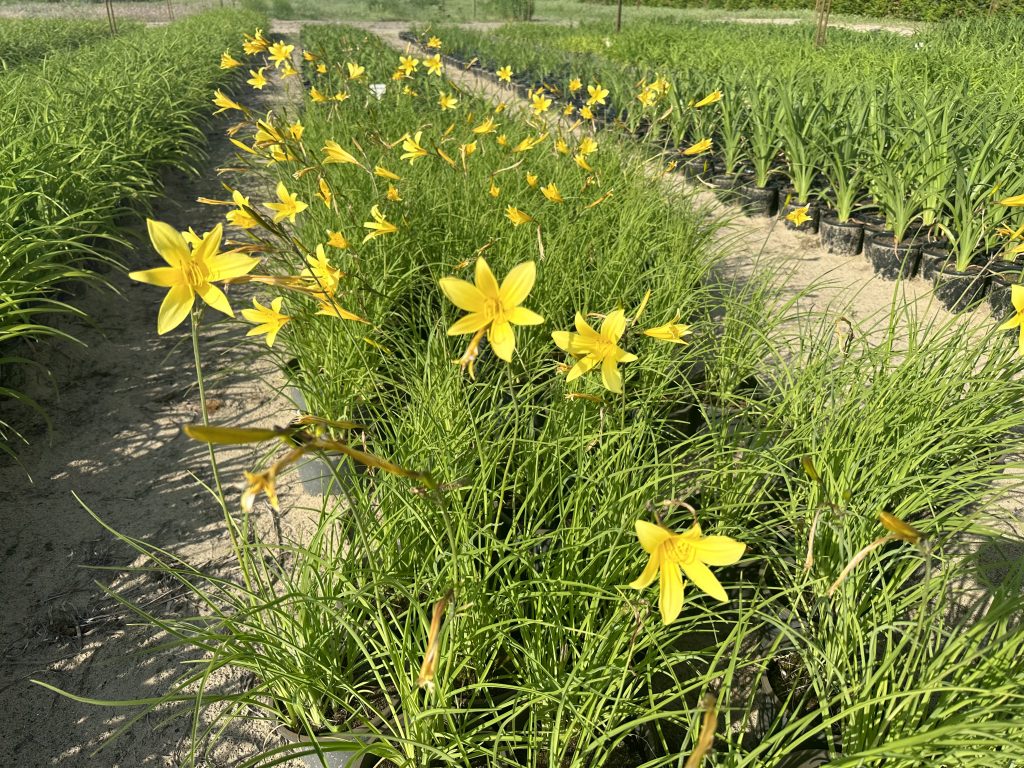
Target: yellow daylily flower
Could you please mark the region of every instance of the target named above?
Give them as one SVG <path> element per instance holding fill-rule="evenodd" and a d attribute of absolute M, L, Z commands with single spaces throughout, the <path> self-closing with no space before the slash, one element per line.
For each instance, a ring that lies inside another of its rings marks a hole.
<path fill-rule="evenodd" d="M 432 49 L 439 49 L 442 47 L 442 43 L 440 39 L 435 36 L 431 36 L 427 42 L 426 47 Z"/>
<path fill-rule="evenodd" d="M 464 157 L 470 156 L 476 152 L 477 148 L 477 141 L 473 141 L 460 145 L 460 154 Z"/>
<path fill-rule="evenodd" d="M 275 467 L 260 473 L 253 473 L 243 469 L 247 484 L 241 495 L 241 507 L 246 514 L 251 513 L 252 508 L 259 494 L 264 492 L 268 501 L 274 509 L 279 511 L 279 501 L 276 490 L 276 476 Z"/>
<path fill-rule="evenodd" d="M 585 157 L 596 152 L 598 148 L 598 144 L 596 140 L 588 136 L 586 136 L 580 140 L 577 149 L 577 153 Z"/>
<path fill-rule="evenodd" d="M 268 48 L 269 60 L 278 68 L 287 61 L 288 61 L 295 47 L 294 45 L 286 44 L 283 40 L 279 40 Z"/>
<path fill-rule="evenodd" d="M 341 164 L 353 164 L 362 167 L 360 162 L 350 153 L 333 140 L 326 140 L 322 150 L 326 157 L 323 163 L 328 164 L 336 163 Z"/>
<path fill-rule="evenodd" d="M 636 97 L 643 107 L 653 107 L 657 102 L 660 95 L 656 92 L 649 88 L 644 88 Z"/>
<path fill-rule="evenodd" d="M 362 242 L 365 243 L 374 238 L 389 234 L 397 233 L 398 229 L 397 226 L 387 221 L 376 204 L 371 209 L 372 222 L 364 222 L 363 226 L 371 231 L 364 237 Z"/>
<path fill-rule="evenodd" d="M 528 185 L 532 188 L 536 188 L 538 184 L 539 179 L 538 175 L 527 171 L 525 178 Z"/>
<path fill-rule="evenodd" d="M 393 184 L 389 183 L 388 188 L 386 194 L 386 199 L 392 202 L 401 202 L 402 200 L 398 189 Z"/>
<path fill-rule="evenodd" d="M 515 348 L 515 335 L 511 325 L 537 325 L 545 322 L 542 316 L 522 306 L 535 284 L 536 274 L 536 262 L 528 261 L 513 267 L 499 286 L 485 259 L 478 256 L 475 267 L 475 284 L 453 277 L 442 278 L 439 282 L 441 290 L 450 301 L 468 314 L 454 323 L 447 331 L 448 335 L 475 334 L 461 362 L 465 366 L 469 366 L 471 375 L 480 340 L 485 332 L 489 343 L 496 356 L 509 363 Z"/>
<path fill-rule="evenodd" d="M 248 209 L 252 208 L 250 201 L 237 190 L 232 191 L 232 200 L 238 208 L 227 213 L 226 218 L 230 224 L 243 229 L 250 229 L 256 227 L 259 223 L 255 216 Z"/>
<path fill-rule="evenodd" d="M 327 65 L 323 62 L 318 62 L 316 65 L 316 72 L 319 74 L 327 74 L 328 70 Z"/>
<path fill-rule="evenodd" d="M 1009 207 L 1017 207 L 1024 206 L 1024 194 L 1011 196 L 998 201 L 998 204 Z"/>
<path fill-rule="evenodd" d="M 309 50 L 303 49 L 303 59 L 306 61 L 311 62 L 315 61 L 319 58 Z"/>
<path fill-rule="evenodd" d="M 264 75 L 265 67 L 260 67 L 258 71 L 250 70 L 249 72 L 251 76 L 246 82 L 257 90 L 261 90 L 266 86 L 268 81 Z"/>
<path fill-rule="evenodd" d="M 305 128 L 299 120 L 289 126 L 289 134 L 291 138 L 297 141 L 301 141 Z"/>
<path fill-rule="evenodd" d="M 248 55 L 253 55 L 266 51 L 269 45 L 269 41 L 263 37 L 261 29 L 257 28 L 254 36 L 250 37 L 247 35 L 244 36 L 243 45 L 244 52 Z"/>
<path fill-rule="evenodd" d="M 1024 285 L 1015 284 L 1011 286 L 1011 303 L 1015 310 L 1015 314 L 999 326 L 999 330 L 1009 330 L 1015 328 L 1020 328 L 1019 347 L 1019 354 L 1024 356 Z"/>
<path fill-rule="evenodd" d="M 594 120 L 594 115 L 589 105 L 585 105 L 579 108 L 579 115 L 581 119 L 586 120 Z"/>
<path fill-rule="evenodd" d="M 329 185 L 323 177 L 318 177 L 318 194 L 324 203 L 326 207 L 330 208 L 333 198 L 333 194 Z"/>
<path fill-rule="evenodd" d="M 408 159 L 411 165 L 417 159 L 428 156 L 429 153 L 420 143 L 422 131 L 417 131 L 414 137 L 407 136 L 403 139 L 402 146 L 404 152 L 401 156 L 402 161 Z"/>
<path fill-rule="evenodd" d="M 581 313 L 577 312 L 575 319 L 576 333 L 565 331 L 554 331 L 551 336 L 557 346 L 578 359 L 567 375 L 567 383 L 575 380 L 600 364 L 603 385 L 612 392 L 621 394 L 623 390 L 621 374 L 618 369 L 618 364 L 636 361 L 636 355 L 627 352 L 617 345 L 626 329 L 625 311 L 620 308 L 608 314 L 603 321 L 599 332 L 594 330 L 587 322 Z"/>
<path fill-rule="evenodd" d="M 442 76 L 443 64 L 440 54 L 436 54 L 432 56 L 425 57 L 422 62 L 427 69 L 428 75 Z"/>
<path fill-rule="evenodd" d="M 710 138 L 706 138 L 692 145 L 683 151 L 682 155 L 691 156 L 698 155 L 708 151 L 712 148 L 713 144 L 712 140 Z"/>
<path fill-rule="evenodd" d="M 438 103 L 439 107 L 443 110 L 455 109 L 458 104 L 458 99 L 454 96 L 442 92 L 439 94 Z"/>
<path fill-rule="evenodd" d="M 228 69 L 235 68 L 242 65 L 242 62 L 235 60 L 229 51 L 224 51 L 221 56 L 220 65 L 220 69 Z"/>
<path fill-rule="evenodd" d="M 804 223 L 811 220 L 813 218 L 808 214 L 809 206 L 801 206 L 788 213 L 785 218 L 799 228 Z"/>
<path fill-rule="evenodd" d="M 419 64 L 419 60 L 411 56 L 400 56 L 400 63 L 398 68 L 407 76 L 411 76 L 417 69 Z"/>
<path fill-rule="evenodd" d="M 727 536 L 703 536 L 699 524 L 695 524 L 683 534 L 677 534 L 663 527 L 638 519 L 635 526 L 639 542 L 650 558 L 643 572 L 630 586 L 639 590 L 646 589 L 660 576 L 659 607 L 663 623 L 667 625 L 673 622 L 682 610 L 684 586 L 680 569 L 696 587 L 720 602 L 727 602 L 728 598 L 721 584 L 707 566 L 725 566 L 734 564 L 741 559 L 747 546 Z"/>
<path fill-rule="evenodd" d="M 328 230 L 328 240 L 327 245 L 331 247 L 342 249 L 346 249 L 350 247 L 350 244 L 346 237 L 341 232 Z"/>
<path fill-rule="evenodd" d="M 506 217 L 512 222 L 515 227 L 525 223 L 533 221 L 533 217 L 518 208 L 509 205 L 506 209 Z"/>
<path fill-rule="evenodd" d="M 539 90 L 531 95 L 531 105 L 534 115 L 541 115 L 549 109 L 552 103 L 552 100 L 544 94 L 542 90 Z"/>
<path fill-rule="evenodd" d="M 281 70 L 281 75 L 282 79 L 297 76 L 299 72 L 292 65 L 290 60 L 286 60 Z"/>
<path fill-rule="evenodd" d="M 283 297 L 277 297 L 272 300 L 270 307 L 263 306 L 257 299 L 253 298 L 253 309 L 243 309 L 241 313 L 244 319 L 257 325 L 248 331 L 247 336 L 266 334 L 266 342 L 268 347 L 272 347 L 278 333 L 283 326 L 289 322 L 291 318 L 281 312 Z"/>
<path fill-rule="evenodd" d="M 254 145 L 260 147 L 266 147 L 275 144 L 279 144 L 285 140 L 282 134 L 269 122 L 265 120 L 257 120 L 257 130 L 254 136 Z"/>
<path fill-rule="evenodd" d="M 587 89 L 589 96 L 585 106 L 606 105 L 606 98 L 609 94 L 609 90 L 602 87 L 599 83 L 592 86 L 588 85 Z"/>
<path fill-rule="evenodd" d="M 653 338 L 674 343 L 683 344 L 687 343 L 684 338 L 692 333 L 689 325 L 681 324 L 678 323 L 679 317 L 677 314 L 673 320 L 668 323 L 659 326 L 644 330 L 644 334 Z"/>
<path fill-rule="evenodd" d="M 578 78 L 574 78 L 570 79 L 568 84 L 568 88 L 571 93 L 574 93 L 578 91 L 582 88 L 582 81 Z"/>
<path fill-rule="evenodd" d="M 490 187 L 487 193 L 493 198 L 497 198 L 500 194 L 500 188 L 496 186 L 492 178 L 490 183 Z"/>
<path fill-rule="evenodd" d="M 314 255 L 307 255 L 306 260 L 308 265 L 301 274 L 315 284 L 317 296 L 321 301 L 325 301 L 334 296 L 340 286 L 341 280 L 344 274 L 341 270 L 334 267 L 327 258 L 323 244 L 317 244 Z"/>
<path fill-rule="evenodd" d="M 507 137 L 505 134 L 501 134 L 496 137 L 496 143 L 500 146 L 507 146 Z"/>
<path fill-rule="evenodd" d="M 313 102 L 318 103 L 326 103 L 329 99 L 313 85 L 310 89 L 310 97 Z"/>
<path fill-rule="evenodd" d="M 340 91 L 335 93 L 331 100 L 339 103 L 343 102 L 349 98 L 350 94 L 347 92 Z"/>
<path fill-rule="evenodd" d="M 548 134 L 544 133 L 536 137 L 528 137 L 519 142 L 512 150 L 513 153 L 518 153 L 532 150 L 546 139 Z"/>
<path fill-rule="evenodd" d="M 721 100 L 723 96 L 721 90 L 715 90 L 693 105 L 696 110 L 706 106 L 713 104 Z"/>
<path fill-rule="evenodd" d="M 555 149 L 559 154 L 568 155 L 570 151 L 570 149 L 567 143 L 563 138 L 559 137 L 555 143 Z"/>
<path fill-rule="evenodd" d="M 346 62 L 346 66 L 349 80 L 355 80 L 363 76 L 366 68 L 354 62 Z"/>
<path fill-rule="evenodd" d="M 499 80 L 507 83 L 511 83 L 511 78 L 513 74 L 511 67 L 506 65 L 500 68 L 495 72 Z"/>
<path fill-rule="evenodd" d="M 546 186 L 541 187 L 540 190 L 545 197 L 545 198 L 554 203 L 563 203 L 564 199 L 553 181 Z"/>
<path fill-rule="evenodd" d="M 165 334 L 183 322 L 193 307 L 196 295 L 213 308 L 229 316 L 234 316 L 226 295 L 213 283 L 245 275 L 258 264 L 258 260 L 235 253 L 219 253 L 223 229 L 221 223 L 190 246 L 182 234 L 166 223 L 147 219 L 147 225 L 151 241 L 158 254 L 164 259 L 168 266 L 128 273 L 132 280 L 170 289 L 160 307 L 157 326 L 158 334 Z"/>
<path fill-rule="evenodd" d="M 263 206 L 275 212 L 273 220 L 275 224 L 286 218 L 290 221 L 294 223 L 296 215 L 308 208 L 307 204 L 301 201 L 295 196 L 290 193 L 283 182 L 279 182 L 276 188 L 276 193 L 280 202 L 274 203 L 264 203 Z"/>
<path fill-rule="evenodd" d="M 471 131 L 475 134 L 482 135 L 496 132 L 496 129 L 501 125 L 496 123 L 491 117 L 487 117 L 480 125 L 474 127 Z"/>
<path fill-rule="evenodd" d="M 563 107 L 562 114 L 565 116 L 570 116 L 575 112 L 575 107 L 572 103 L 568 103 Z"/>
<path fill-rule="evenodd" d="M 578 153 L 573 156 L 574 162 L 582 169 L 588 172 L 593 173 L 593 168 L 586 159 L 584 155 Z"/>
<path fill-rule="evenodd" d="M 340 319 L 365 323 L 369 324 L 367 320 L 343 308 L 334 301 L 324 301 L 319 304 L 319 308 L 316 314 L 322 316 L 336 317 Z"/>
<path fill-rule="evenodd" d="M 214 112 L 214 114 L 219 114 L 229 110 L 236 110 L 244 112 L 246 111 L 244 107 L 227 96 L 219 89 L 216 89 L 214 95 L 213 104 L 221 108 Z"/>

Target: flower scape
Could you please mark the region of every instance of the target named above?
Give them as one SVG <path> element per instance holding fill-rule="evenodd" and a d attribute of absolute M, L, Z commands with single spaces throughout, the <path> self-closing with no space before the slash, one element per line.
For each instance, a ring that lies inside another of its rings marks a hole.
<path fill-rule="evenodd" d="M 1019 463 L 1005 436 L 1024 425 L 1024 287 L 1012 286 L 1012 312 L 983 328 L 916 320 L 908 307 L 872 327 L 785 299 L 777 272 L 758 268 L 745 281 L 725 281 L 718 221 L 705 215 L 685 190 L 658 189 L 650 171 L 728 151 L 729 82 L 687 82 L 667 69 L 615 67 L 619 41 L 587 45 L 602 68 L 561 68 L 562 80 L 533 78 L 543 64 L 502 43 L 453 60 L 449 51 L 487 42 L 453 28 L 426 28 L 400 51 L 356 27 L 316 24 L 293 41 L 251 30 L 212 62 L 231 76 L 209 94 L 210 107 L 238 151 L 222 199 L 202 200 L 224 218 L 204 233 L 148 219 L 151 267 L 131 272 L 134 302 L 152 301 L 156 331 L 192 343 L 200 410 L 181 432 L 208 454 L 209 468 L 197 467 L 233 549 L 233 574 L 214 577 L 144 542 L 126 538 L 154 569 L 200 597 L 201 615 L 167 617 L 136 604 L 137 618 L 195 653 L 163 694 L 133 702 L 144 715 L 178 702 L 204 751 L 238 718 L 265 720 L 293 735 L 253 750 L 246 767 L 299 757 L 324 765 L 340 754 L 362 766 L 555 766 L 592 767 L 847 765 L 1024 765 L 1024 622 L 1020 621 L 1020 576 L 1003 572 L 969 620 L 953 616 L 969 564 L 962 543 L 981 524 L 972 511 L 1005 493 L 1007 473 Z M 297 403 L 282 423 L 223 423 L 208 409 L 201 343 L 214 320 L 275 364 Z M 318 502 L 300 539 L 265 534 L 271 514 L 297 514 L 295 483 L 312 472 Z M 231 477 L 217 457 L 229 445 L 251 445 L 262 459 Z M 240 690 L 207 690 L 206 679 L 223 668 L 245 673 Z M 292 88 L 300 104 L 265 111 L 262 92 Z M 809 202 L 783 215 L 800 233 L 812 220 Z M 491 91 L 475 92 L 463 74 L 487 67 Z M 667 157 L 663 141 L 680 113 L 688 123 Z"/>

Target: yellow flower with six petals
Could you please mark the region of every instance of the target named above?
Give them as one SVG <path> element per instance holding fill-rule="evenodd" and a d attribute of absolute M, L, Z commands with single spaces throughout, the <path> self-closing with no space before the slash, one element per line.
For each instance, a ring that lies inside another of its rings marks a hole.
<path fill-rule="evenodd" d="M 726 536 L 703 536 L 698 523 L 681 535 L 657 525 L 639 519 L 634 525 L 642 548 L 651 556 L 641 576 L 629 585 L 636 589 L 645 589 L 660 577 L 659 607 L 663 624 L 668 625 L 677 618 L 683 607 L 683 584 L 680 568 L 694 585 L 720 602 L 726 602 L 728 598 L 721 584 L 707 566 L 725 566 L 739 562 L 747 546 Z"/>
<path fill-rule="evenodd" d="M 272 300 L 270 307 L 263 306 L 257 299 L 253 298 L 253 309 L 244 309 L 240 312 L 247 321 L 257 325 L 245 335 L 250 336 L 265 334 L 268 347 L 272 347 L 278 333 L 283 326 L 289 322 L 291 318 L 281 312 L 283 297 L 277 297 Z"/>
<path fill-rule="evenodd" d="M 557 346 L 578 359 L 567 375 L 567 382 L 572 382 L 600 364 L 603 385 L 612 392 L 622 394 L 624 384 L 617 364 L 632 362 L 637 359 L 636 355 L 625 351 L 618 344 L 626 329 L 625 311 L 621 308 L 613 311 L 604 318 L 599 331 L 594 330 L 587 322 L 581 313 L 577 312 L 575 319 L 576 332 L 556 331 L 552 333 L 552 338 Z"/>

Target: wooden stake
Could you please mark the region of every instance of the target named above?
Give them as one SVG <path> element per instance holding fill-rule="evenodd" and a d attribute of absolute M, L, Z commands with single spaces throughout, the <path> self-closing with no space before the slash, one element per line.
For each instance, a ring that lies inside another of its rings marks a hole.
<path fill-rule="evenodd" d="M 828 26 L 828 21 L 832 5 L 832 0 L 816 0 L 816 20 L 815 47 L 820 48 L 825 46 Z"/>
<path fill-rule="evenodd" d="M 616 28 L 616 33 L 621 32 L 622 24 L 622 16 L 623 0 L 618 0 L 617 5 Z"/>

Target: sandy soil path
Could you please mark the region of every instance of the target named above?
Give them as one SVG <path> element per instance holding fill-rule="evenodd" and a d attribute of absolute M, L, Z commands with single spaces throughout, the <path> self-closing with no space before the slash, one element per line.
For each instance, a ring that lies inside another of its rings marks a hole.
<path fill-rule="evenodd" d="M 192 615 L 197 608 L 172 584 L 156 577 L 117 575 L 136 558 L 88 515 L 73 493 L 114 528 L 188 558 L 193 564 L 230 573 L 229 547 L 220 510 L 200 484 L 211 480 L 204 447 L 180 435 L 180 425 L 201 418 L 186 325 L 162 338 L 156 335 L 156 313 L 163 293 L 117 274 L 108 276 L 119 294 L 89 288 L 75 303 L 96 321 L 65 321 L 62 327 L 86 342 L 86 347 L 50 343 L 35 350 L 35 357 L 52 371 L 60 396 L 49 395 L 44 381 L 35 386 L 53 418 L 54 432 L 34 431 L 30 446 L 20 448 L 22 468 L 0 458 L 0 521 L 4 554 L 0 564 L 3 610 L 0 614 L 0 707 L 6 726 L 0 733 L 0 766 L 141 767 L 178 765 L 189 749 L 187 721 L 157 730 L 158 716 L 147 717 L 97 755 L 91 755 L 105 737 L 128 719 L 132 713 L 76 703 L 27 682 L 38 678 L 81 695 L 105 699 L 128 699 L 161 694 L 180 655 L 141 653 L 153 633 L 130 625 L 131 618 L 93 583 L 113 584 L 158 612 Z M 242 325 L 228 322 L 205 327 L 202 342 L 209 381 L 207 400 L 213 420 L 238 424 L 286 423 L 295 414 L 291 403 L 279 393 L 280 375 L 260 354 L 259 342 L 245 341 Z M 219 120 L 210 127 L 208 153 L 198 177 L 171 176 L 153 217 L 204 232 L 221 220 L 225 209 L 196 203 L 197 196 L 224 197 L 216 170 L 235 154 Z M 263 726 L 238 722 L 204 766 L 229 766 L 276 736 Z M 301 524 L 302 506 L 319 507 L 321 500 L 305 497 L 285 479 L 286 512 L 278 518 L 262 500 L 255 511 L 263 526 L 287 537 Z M 257 462 L 255 450 L 245 446 L 220 452 L 222 474 L 236 509 L 241 472 Z M 132 269 L 157 265 L 143 227 L 138 229 L 136 249 L 122 256 Z M 248 101 L 264 111 L 296 98 L 276 85 Z M 270 199 L 258 179 L 234 174 L 224 177 L 256 200 Z M 250 298 L 237 290 L 231 296 L 236 313 Z M 296 34 L 296 25 L 274 26 L 276 35 Z"/>

